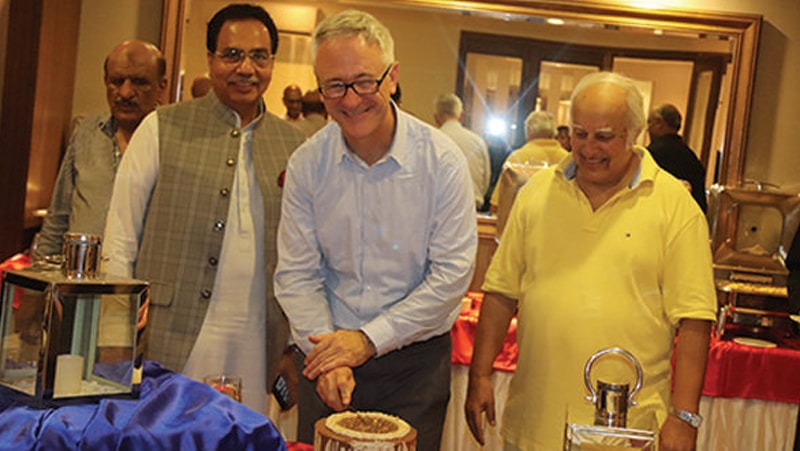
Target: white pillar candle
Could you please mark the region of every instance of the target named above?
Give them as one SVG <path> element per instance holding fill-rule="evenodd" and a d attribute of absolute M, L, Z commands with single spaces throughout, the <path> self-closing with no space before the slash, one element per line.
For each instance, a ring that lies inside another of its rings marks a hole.
<path fill-rule="evenodd" d="M 58 356 L 55 371 L 54 397 L 59 397 L 77 395 L 81 394 L 81 387 L 83 376 L 84 359 L 81 355 L 63 354 Z"/>

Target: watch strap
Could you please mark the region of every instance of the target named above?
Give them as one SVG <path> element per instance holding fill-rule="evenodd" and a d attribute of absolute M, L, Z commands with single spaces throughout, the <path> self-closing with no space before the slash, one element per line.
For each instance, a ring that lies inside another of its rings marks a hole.
<path fill-rule="evenodd" d="M 685 422 L 694 428 L 699 428 L 704 418 L 701 415 L 684 410 L 678 409 L 673 406 L 669 406 L 668 412 L 672 415 Z"/>

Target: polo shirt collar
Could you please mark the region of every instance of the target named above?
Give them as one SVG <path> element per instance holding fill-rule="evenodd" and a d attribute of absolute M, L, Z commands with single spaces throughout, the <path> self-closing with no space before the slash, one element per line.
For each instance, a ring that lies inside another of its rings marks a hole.
<path fill-rule="evenodd" d="M 640 162 L 629 185 L 629 189 L 634 189 L 644 182 L 652 183 L 656 174 L 659 170 L 658 166 L 645 148 L 635 144 L 633 151 L 640 156 Z M 566 180 L 572 180 L 576 177 L 577 171 L 577 167 L 574 161 L 572 152 L 569 157 L 562 160 L 556 167 L 556 172 L 562 176 Z"/>

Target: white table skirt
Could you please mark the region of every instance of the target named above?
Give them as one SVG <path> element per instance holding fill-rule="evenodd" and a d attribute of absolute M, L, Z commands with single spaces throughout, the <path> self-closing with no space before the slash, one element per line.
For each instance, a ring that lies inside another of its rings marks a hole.
<path fill-rule="evenodd" d="M 699 410 L 705 420 L 699 430 L 697 451 L 792 451 L 795 437 L 798 414 L 798 404 L 732 398 L 715 398 L 702 396 Z M 463 411 L 468 381 L 468 367 L 454 364 L 451 371 L 451 396 L 444 427 L 441 450 L 478 451 L 476 450 L 500 451 L 504 448 L 499 430 L 512 373 L 496 372 L 492 377 L 495 391 L 497 426 L 485 428 L 486 440 L 485 448 L 481 448 L 472 436 L 467 425 Z"/>
<path fill-rule="evenodd" d="M 700 413 L 705 418 L 698 435 L 698 450 L 724 451 L 792 451 L 795 438 L 799 404 L 784 403 L 735 398 L 715 398 L 702 396 L 700 406 Z"/>
<path fill-rule="evenodd" d="M 452 365 L 451 374 L 451 395 L 443 432 L 440 450 L 445 451 L 476 451 L 481 449 L 490 451 L 503 449 L 503 440 L 499 433 L 502 423 L 502 418 L 509 386 L 513 373 L 495 371 L 491 378 L 494 387 L 496 406 L 496 426 L 492 427 L 487 425 L 484 430 L 486 444 L 482 449 L 470 432 L 464 414 L 464 406 L 468 382 L 468 367 L 461 365 Z"/>

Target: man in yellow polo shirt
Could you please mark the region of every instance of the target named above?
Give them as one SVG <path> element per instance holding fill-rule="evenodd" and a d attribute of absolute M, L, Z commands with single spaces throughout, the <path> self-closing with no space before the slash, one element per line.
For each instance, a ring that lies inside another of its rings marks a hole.
<path fill-rule="evenodd" d="M 561 450 L 566 415 L 575 423 L 593 424 L 594 407 L 587 400 L 582 374 L 587 360 L 599 350 L 619 346 L 634 355 L 644 369 L 643 387 L 635 399 L 639 404 L 628 411 L 629 426 L 651 415 L 660 425 L 661 450 L 694 450 L 699 419 L 698 411 L 712 323 L 715 318 L 716 305 L 706 219 L 680 181 L 658 167 L 646 149 L 633 144 L 646 123 L 642 97 L 631 80 L 616 74 L 601 72 L 582 78 L 572 95 L 573 151 L 567 159 L 534 175 L 518 194 L 498 249 L 487 272 L 483 289 L 487 292 L 480 313 L 465 410 L 470 428 L 477 440 L 482 443 L 484 422 L 495 425 L 496 416 L 490 375 L 492 363 L 501 346 L 510 318 L 518 313 L 519 358 L 517 371 L 510 385 L 501 431 L 508 450 Z M 611 360 L 601 371 L 603 382 L 627 383 L 633 379 L 630 367 Z M 674 373 L 670 364 L 676 330 L 680 336 L 675 352 Z"/>

